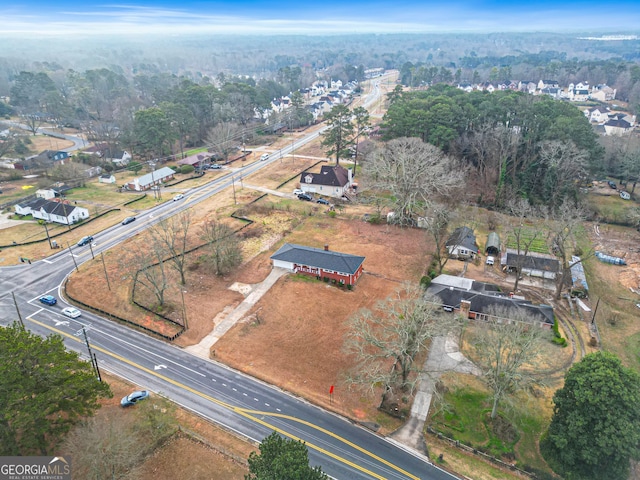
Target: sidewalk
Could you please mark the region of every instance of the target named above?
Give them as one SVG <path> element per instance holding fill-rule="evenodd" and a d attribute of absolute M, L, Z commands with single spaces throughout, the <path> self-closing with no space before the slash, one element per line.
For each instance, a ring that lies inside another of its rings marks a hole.
<path fill-rule="evenodd" d="M 442 373 L 449 371 L 479 375 L 480 370 L 460 353 L 457 338 L 450 336 L 445 337 L 437 337 L 432 340 L 430 351 L 422 372 L 419 377 L 417 390 L 412 407 L 410 417 L 404 425 L 389 436 L 401 443 L 422 453 L 427 455 L 427 450 L 423 434 L 424 424 L 427 418 L 436 384 Z"/>
<path fill-rule="evenodd" d="M 276 282 L 280 277 L 290 272 L 280 268 L 274 267 L 268 276 L 261 282 L 254 285 L 251 291 L 239 305 L 214 327 L 214 329 L 197 344 L 185 347 L 185 350 L 201 358 L 210 359 L 210 351 L 212 346 L 229 330 L 240 320 L 244 317 L 247 313 L 255 304 Z"/>

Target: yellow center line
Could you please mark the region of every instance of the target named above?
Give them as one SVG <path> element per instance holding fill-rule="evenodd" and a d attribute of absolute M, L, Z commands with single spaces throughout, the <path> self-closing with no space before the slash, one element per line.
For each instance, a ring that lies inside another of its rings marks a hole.
<path fill-rule="evenodd" d="M 385 478 L 358 465 L 343 457 L 328 451 L 317 445 L 309 443 L 290 433 L 254 416 L 254 414 L 283 418 L 303 424 L 321 432 L 363 453 L 413 480 L 419 480 L 419 478 L 405 471 L 399 467 L 340 436 L 321 427 L 289 415 L 253 410 L 229 404 L 161 374 L 154 370 L 149 369 L 115 353 L 90 343 L 91 348 L 173 385 L 203 398 L 277 432 L 289 438 L 302 441 L 307 446 L 377 479 L 383 480 Z M 78 337 L 34 319 L 33 317 L 28 317 L 29 320 L 42 327 L 79 343 L 84 343 Z"/>

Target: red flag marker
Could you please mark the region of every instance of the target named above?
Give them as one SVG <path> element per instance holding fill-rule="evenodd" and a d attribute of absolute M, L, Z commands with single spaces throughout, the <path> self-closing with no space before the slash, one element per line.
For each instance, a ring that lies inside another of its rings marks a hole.
<path fill-rule="evenodd" d="M 330 394 L 333 394 L 334 392 L 334 385 L 331 385 L 329 391 Z"/>

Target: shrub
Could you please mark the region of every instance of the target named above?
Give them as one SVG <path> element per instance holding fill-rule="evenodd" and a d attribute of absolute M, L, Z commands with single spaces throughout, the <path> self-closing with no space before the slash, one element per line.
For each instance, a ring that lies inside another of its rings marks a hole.
<path fill-rule="evenodd" d="M 332 210 L 328 212 L 328 216 L 332 218 L 335 218 L 337 214 L 335 210 Z"/>
<path fill-rule="evenodd" d="M 423 289 L 427 289 L 430 286 L 432 278 L 429 276 L 424 275 L 426 276 L 422 276 L 420 280 L 420 285 L 421 285 Z"/>
<path fill-rule="evenodd" d="M 195 168 L 191 165 L 184 165 L 180 167 L 180 173 L 185 174 L 193 173 L 195 170 Z"/>

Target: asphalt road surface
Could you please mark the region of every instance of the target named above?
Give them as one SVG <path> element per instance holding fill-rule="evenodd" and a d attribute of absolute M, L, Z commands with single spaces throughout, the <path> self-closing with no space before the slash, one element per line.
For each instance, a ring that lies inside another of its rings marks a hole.
<path fill-rule="evenodd" d="M 83 268 L 82 263 L 166 217 L 188 208 L 230 186 L 241 177 L 249 174 L 281 158 L 273 153 L 267 161 L 258 162 L 223 176 L 208 184 L 185 192 L 185 200 L 178 202 L 167 202 L 137 215 L 137 221 L 125 226 L 119 224 L 94 235 L 94 244 L 81 247 L 70 246 L 43 260 L 0 269 L 0 324 L 6 325 L 20 315 L 28 329 L 44 336 L 55 333 L 63 337 L 68 348 L 79 352 L 88 359 L 88 349 L 84 340 L 83 327 L 88 336 L 91 350 L 96 357 L 100 367 L 174 401 L 180 405 L 257 442 L 275 430 L 288 437 L 305 441 L 308 447 L 311 465 L 320 465 L 325 472 L 336 479 L 414 479 L 449 480 L 458 478 L 436 467 L 420 454 L 334 414 L 325 411 L 285 392 L 215 362 L 196 357 L 179 348 L 88 312 L 75 319 L 66 318 L 61 312 L 66 304 L 60 293 L 62 282 L 76 267 Z M 282 155 L 319 136 L 319 130 L 282 150 Z M 56 306 L 45 306 L 37 300 L 44 294 L 54 295 L 59 301 Z M 17 309 L 13 302 L 12 291 L 17 299 Z M 6 249 L 2 255 L 10 255 L 12 250 Z"/>

